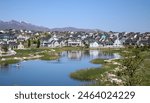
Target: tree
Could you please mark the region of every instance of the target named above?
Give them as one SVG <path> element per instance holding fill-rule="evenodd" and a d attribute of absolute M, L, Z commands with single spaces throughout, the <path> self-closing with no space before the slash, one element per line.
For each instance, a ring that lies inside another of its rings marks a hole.
<path fill-rule="evenodd" d="M 140 50 L 136 48 L 134 49 L 130 52 L 125 53 L 124 56 L 124 57 L 121 62 L 120 70 L 118 72 L 119 75 L 123 81 L 124 85 L 131 86 L 139 85 L 141 84 L 144 77 L 144 64 L 142 63 L 144 59 L 143 58 L 140 53 Z"/>
<path fill-rule="evenodd" d="M 89 44 L 88 44 L 85 42 L 83 42 L 85 48 L 89 48 Z"/>
<path fill-rule="evenodd" d="M 2 46 L 2 51 L 3 49 L 5 53 L 6 52 L 8 51 L 8 46 Z"/>
<path fill-rule="evenodd" d="M 38 38 L 37 43 L 37 48 L 41 47 L 40 46 L 40 40 Z"/>
<path fill-rule="evenodd" d="M 31 45 L 31 41 L 32 40 L 28 39 L 28 47 L 32 46 Z"/>

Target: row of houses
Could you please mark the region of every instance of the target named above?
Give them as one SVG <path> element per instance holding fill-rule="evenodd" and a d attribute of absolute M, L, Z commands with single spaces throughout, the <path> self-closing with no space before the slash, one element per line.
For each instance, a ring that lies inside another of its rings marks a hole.
<path fill-rule="evenodd" d="M 83 47 L 86 46 L 92 48 L 106 47 L 119 48 L 123 47 L 126 45 L 140 45 L 138 46 L 150 45 L 150 32 L 142 33 L 136 33 L 132 32 L 128 33 L 124 32 L 119 33 L 119 32 L 97 32 L 93 33 L 79 32 L 60 32 L 56 31 L 58 32 L 39 33 L 27 32 L 28 33 L 24 34 L 26 32 L 21 32 L 21 34 L 16 33 L 18 32 L 8 33 L 0 32 L 0 47 L 4 46 L 8 46 L 9 48 L 16 49 L 23 49 L 24 47 L 23 42 L 28 40 L 29 39 L 33 39 L 33 40 L 38 38 L 40 41 L 40 46 L 43 47 L 48 47 L 52 48 L 68 46 L 73 46 L 71 47 L 79 46 Z M 34 34 L 36 35 L 33 35 Z"/>
<path fill-rule="evenodd" d="M 7 47 L 11 49 L 24 49 L 24 47 L 21 41 L 19 41 L 18 37 L 14 34 L 0 34 L 0 51 L 3 47 Z"/>
<path fill-rule="evenodd" d="M 72 46 L 84 46 L 83 41 L 82 42 L 81 38 L 77 38 L 73 37 L 65 38 L 67 37 L 61 38 L 63 37 L 60 38 L 55 35 L 51 36 L 53 37 L 48 38 L 46 37 L 41 39 L 41 46 L 45 47 L 49 47 L 53 48 L 57 47 Z"/>
<path fill-rule="evenodd" d="M 99 34 L 102 36 L 97 36 L 91 35 L 93 36 L 87 35 L 87 36 L 79 34 L 80 35 L 73 34 L 75 35 L 71 35 L 67 37 L 68 36 L 61 38 L 63 37 L 61 37 L 54 35 L 52 37 L 48 38 L 49 37 L 43 38 L 41 40 L 41 46 L 46 47 L 52 47 L 52 48 L 56 47 L 71 46 L 80 46 L 82 47 L 87 46 L 91 48 L 106 47 L 123 47 L 123 43 L 121 41 L 118 37 L 114 40 L 113 40 L 106 35 L 108 34 L 102 34 L 104 35 Z"/>

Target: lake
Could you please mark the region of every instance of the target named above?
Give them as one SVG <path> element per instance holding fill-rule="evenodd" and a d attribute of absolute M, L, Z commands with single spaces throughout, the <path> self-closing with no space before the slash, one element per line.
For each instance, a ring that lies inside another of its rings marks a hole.
<path fill-rule="evenodd" d="M 69 74 L 77 70 L 89 68 L 94 67 L 99 67 L 102 65 L 98 64 L 94 64 L 90 63 L 91 60 L 97 58 L 103 58 L 108 59 L 115 58 L 117 55 L 110 53 L 104 53 L 98 50 L 89 50 L 85 51 L 65 51 L 59 54 L 62 56 L 57 60 L 48 61 L 40 60 L 33 60 L 23 61 L 19 63 L 19 66 L 16 64 L 1 66 L 0 69 L 0 85 L 3 86 L 77 86 L 84 85 L 86 82 L 75 80 L 71 78 L 70 78 Z"/>

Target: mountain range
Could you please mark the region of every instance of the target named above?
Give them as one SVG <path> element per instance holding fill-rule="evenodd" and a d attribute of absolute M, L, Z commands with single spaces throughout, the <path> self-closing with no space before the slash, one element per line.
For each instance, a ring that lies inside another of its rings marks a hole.
<path fill-rule="evenodd" d="M 7 22 L 3 21 L 0 20 L 0 30 L 13 29 L 20 30 L 20 29 L 24 30 L 28 30 L 41 31 L 71 31 L 75 32 L 79 31 L 90 32 L 94 32 L 98 31 L 103 32 L 102 30 L 96 29 L 84 29 L 71 27 L 57 28 L 53 28 L 51 29 L 47 27 L 34 25 L 30 23 L 27 23 L 23 21 L 19 22 L 20 21 L 12 20 Z"/>
<path fill-rule="evenodd" d="M 19 22 L 19 21 L 12 20 L 7 22 L 1 21 L 0 22 L 0 30 L 10 29 L 14 29 L 18 30 L 22 29 L 23 30 L 28 30 L 41 31 L 49 31 L 49 28 L 44 27 L 40 26 L 32 25 L 34 24 L 27 23 L 23 21 Z"/>

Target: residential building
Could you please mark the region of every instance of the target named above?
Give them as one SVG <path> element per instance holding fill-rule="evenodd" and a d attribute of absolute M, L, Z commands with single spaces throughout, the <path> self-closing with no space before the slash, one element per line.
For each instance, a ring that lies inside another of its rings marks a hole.
<path fill-rule="evenodd" d="M 98 42 L 94 41 L 95 42 L 91 42 L 89 46 L 91 48 L 98 48 L 99 46 Z"/>

